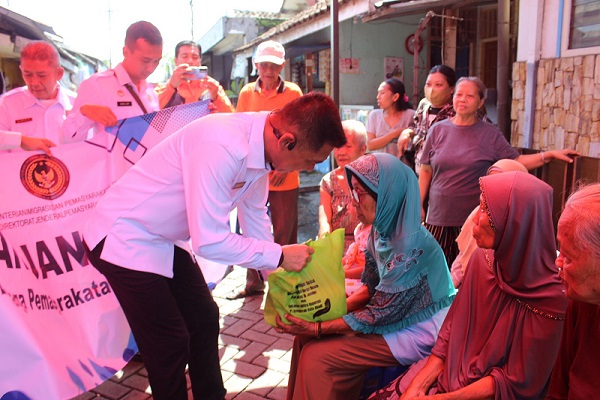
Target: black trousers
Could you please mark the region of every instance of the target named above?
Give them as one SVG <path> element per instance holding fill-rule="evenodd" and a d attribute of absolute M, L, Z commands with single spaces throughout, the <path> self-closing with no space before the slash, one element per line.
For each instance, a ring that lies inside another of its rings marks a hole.
<path fill-rule="evenodd" d="M 191 256 L 185 251 L 175 246 L 175 253 L 173 267 L 174 275 L 171 279 L 152 273 L 131 270 L 112 264 L 99 258 L 104 244 L 104 239 L 91 251 L 85 246 L 90 261 L 108 280 L 126 316 L 146 367 L 153 396 L 155 400 L 188 400 L 184 367 L 188 364 L 192 390 L 195 399 L 224 399 L 226 392 L 224 388 L 220 369 L 218 352 L 219 310 L 209 290 L 199 267 Z"/>

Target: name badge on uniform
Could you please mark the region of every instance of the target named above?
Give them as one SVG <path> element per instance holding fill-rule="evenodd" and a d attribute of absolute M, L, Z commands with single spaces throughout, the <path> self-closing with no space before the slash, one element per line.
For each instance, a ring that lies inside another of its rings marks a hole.
<path fill-rule="evenodd" d="M 233 189 L 238 189 L 243 187 L 246 183 L 245 181 L 243 182 L 239 182 L 234 185 Z"/>
<path fill-rule="evenodd" d="M 125 106 L 130 107 L 132 106 L 132 102 L 130 101 L 118 101 L 117 104 L 118 107 L 122 107 Z"/>
<path fill-rule="evenodd" d="M 24 123 L 32 121 L 32 120 L 31 116 L 30 118 L 27 118 L 15 120 L 16 125 L 17 124 Z"/>

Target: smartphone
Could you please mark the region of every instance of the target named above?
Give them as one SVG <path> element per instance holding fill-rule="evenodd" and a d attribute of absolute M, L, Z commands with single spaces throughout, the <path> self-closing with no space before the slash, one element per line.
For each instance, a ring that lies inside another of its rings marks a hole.
<path fill-rule="evenodd" d="M 191 77 L 189 79 L 193 80 L 202 79 L 206 78 L 208 74 L 207 73 L 207 67 L 205 66 L 201 66 L 197 67 L 191 67 L 190 66 L 191 70 L 185 73 Z"/>

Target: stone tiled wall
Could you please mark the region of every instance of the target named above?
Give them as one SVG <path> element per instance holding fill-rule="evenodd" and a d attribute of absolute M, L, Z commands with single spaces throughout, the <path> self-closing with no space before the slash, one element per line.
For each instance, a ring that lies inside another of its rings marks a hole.
<path fill-rule="evenodd" d="M 539 60 L 537 75 L 534 122 L 533 148 L 542 150 L 567 148 L 575 148 L 583 155 L 600 158 L 600 55 L 589 55 L 587 56 Z M 513 95 L 511 108 L 512 132 L 511 139 L 513 146 L 523 147 L 523 131 L 525 111 L 525 87 L 527 63 L 517 61 L 513 66 Z"/>

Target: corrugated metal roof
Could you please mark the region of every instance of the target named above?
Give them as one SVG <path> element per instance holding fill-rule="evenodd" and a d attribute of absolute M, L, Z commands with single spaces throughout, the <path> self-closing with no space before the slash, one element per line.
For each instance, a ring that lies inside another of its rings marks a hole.
<path fill-rule="evenodd" d="M 36 21 L 3 7 L 0 7 L 0 31 L 15 34 L 29 39 L 46 40 L 46 32 L 56 35 L 52 27 Z"/>

